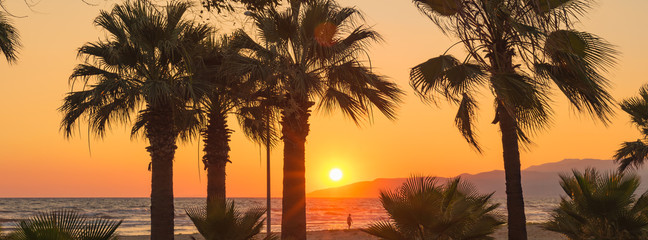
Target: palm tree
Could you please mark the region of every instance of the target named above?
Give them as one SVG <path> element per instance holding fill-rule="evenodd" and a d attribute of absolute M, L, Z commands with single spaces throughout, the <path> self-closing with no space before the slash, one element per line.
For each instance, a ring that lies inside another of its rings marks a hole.
<path fill-rule="evenodd" d="M 216 203 L 211 203 L 212 208 L 198 207 L 190 208 L 185 211 L 194 224 L 201 235 L 207 240 L 247 240 L 254 239 L 259 233 L 263 225 L 263 216 L 266 210 L 262 208 L 253 208 L 243 212 L 236 208 L 234 201 L 229 201 L 221 202 L 221 199 L 212 199 Z"/>
<path fill-rule="evenodd" d="M 17 230 L 11 233 L 7 238 L 13 240 L 106 240 L 117 239 L 116 230 L 122 222 L 113 220 L 97 218 L 87 218 L 78 212 L 74 211 L 62 210 L 64 211 L 54 211 L 45 213 L 41 213 L 27 220 L 20 221 L 17 226 Z"/>
<path fill-rule="evenodd" d="M 130 124 L 133 117 L 135 117 L 131 133 L 135 137 L 140 131 L 149 143 L 147 150 L 152 158 L 149 167 L 152 173 L 151 194 L 151 239 L 174 239 L 173 162 L 177 139 L 186 140 L 196 135 L 200 126 L 198 100 L 202 98 L 206 85 L 192 78 L 193 67 L 199 59 L 192 58 L 196 52 L 202 50 L 201 44 L 209 38 L 213 31 L 206 25 L 183 19 L 190 5 L 186 2 L 170 2 L 162 10 L 146 0 L 135 0 L 115 5 L 110 12 L 102 11 L 94 23 L 107 31 L 109 38 L 86 44 L 78 50 L 78 55 L 84 57 L 85 63 L 78 65 L 69 79 L 74 83 L 80 80 L 83 85 L 83 90 L 69 92 L 60 109 L 65 115 L 60 126 L 68 138 L 72 135 L 74 127 L 80 122 L 87 121 L 89 130 L 100 137 L 105 136 L 105 130 L 115 122 Z"/>
<path fill-rule="evenodd" d="M 558 208 L 554 209 L 551 220 L 545 225 L 546 229 L 564 234 L 570 239 L 606 239 L 610 240 L 633 239 L 648 239 L 648 191 L 637 197 L 635 193 L 640 184 L 640 180 L 637 176 L 618 172 L 606 174 L 601 174 L 594 169 L 587 169 L 584 173 L 574 170 L 573 176 L 561 175 L 561 186 L 565 193 Z"/>
<path fill-rule="evenodd" d="M 259 103 L 265 95 L 265 88 L 261 81 L 265 80 L 268 70 L 257 60 L 239 54 L 236 49 L 229 46 L 228 36 L 224 36 L 219 42 L 211 41 L 203 46 L 208 47 L 201 52 L 203 58 L 195 76 L 210 85 L 204 101 L 207 118 L 207 122 L 202 134 L 204 138 L 204 151 L 203 162 L 208 173 L 207 198 L 207 205 L 210 209 L 211 203 L 224 202 L 226 198 L 225 180 L 226 176 L 226 165 L 229 161 L 229 142 L 232 131 L 227 124 L 227 118 L 230 113 L 236 112 L 246 136 L 256 142 L 266 143 L 266 131 L 263 124 L 264 112 L 259 112 Z M 272 136 L 276 135 L 273 129 L 271 137 L 267 140 L 276 140 Z"/>
<path fill-rule="evenodd" d="M 391 219 L 374 223 L 362 230 L 381 239 L 401 240 L 452 239 L 494 239 L 490 236 L 499 225 L 503 224 L 492 212 L 500 204 L 492 204 L 490 200 L 492 193 L 484 195 L 476 193 L 474 187 L 459 178 L 451 179 L 444 185 L 438 184 L 437 178 L 429 177 L 411 177 L 400 187 L 391 191 L 380 191 L 380 201 Z"/>
<path fill-rule="evenodd" d="M 620 164 L 619 169 L 620 171 L 624 171 L 627 167 L 632 166 L 637 168 L 644 164 L 645 161 L 648 156 L 648 145 L 646 145 L 646 141 L 648 141 L 648 85 L 644 85 L 639 91 L 639 96 L 630 98 L 625 100 L 620 103 L 621 109 L 631 116 L 631 122 L 639 128 L 642 135 L 642 139 L 638 139 L 633 142 L 626 142 L 622 143 L 621 148 L 618 149 L 614 157 L 616 162 Z"/>
<path fill-rule="evenodd" d="M 10 63 L 17 61 L 17 53 L 18 49 L 21 45 L 20 42 L 20 38 L 17 30 L 13 27 L 11 22 L 6 13 L 0 11 L 0 52 L 5 56 L 6 60 Z"/>
<path fill-rule="evenodd" d="M 305 200 L 305 143 L 309 130 L 310 109 L 316 104 L 317 108 L 329 111 L 337 108 L 357 123 L 365 119 L 374 107 L 392 120 L 395 116 L 394 109 L 402 94 L 401 90 L 394 84 L 365 66 L 359 56 L 365 56 L 367 45 L 380 39 L 379 35 L 367 26 L 353 24 L 362 17 L 355 8 L 343 8 L 331 1 L 319 0 L 306 3 L 299 1 L 291 1 L 291 8 L 281 11 L 271 8 L 251 14 L 263 43 L 259 44 L 246 34 L 240 34 L 233 41 L 246 52 L 269 65 L 276 70 L 274 74 L 276 81 L 275 92 L 280 98 L 276 106 L 280 109 L 282 138 L 284 145 L 284 154 L 282 214 L 282 239 L 306 239 Z"/>
<path fill-rule="evenodd" d="M 494 95 L 495 117 L 492 124 L 500 124 L 506 182 L 509 239 L 527 240 L 521 179 L 519 146 L 530 143 L 530 135 L 548 126 L 551 121 L 552 110 L 549 104 L 548 93 L 554 85 L 561 91 L 578 112 L 587 112 L 607 124 L 612 111 L 613 100 L 608 91 L 608 79 L 602 74 L 614 65 L 616 52 L 611 45 L 595 35 L 575 30 L 572 22 L 591 8 L 592 0 L 414 0 L 415 5 L 445 33 L 457 37 L 460 41 L 452 46 L 463 45 L 468 54 L 465 58 L 456 58 L 446 52 L 412 68 L 410 75 L 411 85 L 424 100 L 434 102 L 438 95 L 459 106 L 454 122 L 463 136 L 477 151 L 481 151 L 474 129 L 476 114 L 478 107 L 475 97 L 480 88 L 487 88 Z"/>
<path fill-rule="evenodd" d="M 205 96 L 205 105 L 207 121 L 205 128 L 202 131 L 204 146 L 204 152 L 203 161 L 207 174 L 207 203 L 209 208 L 212 202 L 224 202 L 226 198 L 225 179 L 225 172 L 226 163 L 229 162 L 229 141 L 232 130 L 228 128 L 227 121 L 227 116 L 234 107 L 237 100 L 235 96 L 238 92 L 234 90 L 232 85 L 237 83 L 230 80 L 237 80 L 240 78 L 230 78 L 222 76 L 221 71 L 221 66 L 224 60 L 222 42 L 211 41 L 207 48 L 200 53 L 205 56 L 203 60 L 203 67 L 198 70 L 196 77 L 210 84 L 209 92 Z"/>

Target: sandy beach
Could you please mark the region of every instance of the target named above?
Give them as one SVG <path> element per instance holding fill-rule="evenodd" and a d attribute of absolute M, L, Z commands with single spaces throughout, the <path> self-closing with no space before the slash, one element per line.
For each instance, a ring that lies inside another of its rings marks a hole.
<path fill-rule="evenodd" d="M 315 231 L 308 232 L 308 239 L 311 240 L 374 240 L 378 239 L 357 229 L 352 229 L 350 230 L 337 230 Z M 529 224 L 527 228 L 529 240 L 554 240 L 567 239 L 560 234 L 542 229 L 539 224 Z M 507 234 L 506 227 L 501 227 L 494 234 L 495 239 L 502 240 L 507 239 Z M 200 240 L 204 239 L 200 235 L 197 234 L 193 235 L 176 235 L 176 240 L 190 240 L 192 236 Z M 130 240 L 145 240 L 149 239 L 149 236 L 124 236 L 119 239 Z"/>

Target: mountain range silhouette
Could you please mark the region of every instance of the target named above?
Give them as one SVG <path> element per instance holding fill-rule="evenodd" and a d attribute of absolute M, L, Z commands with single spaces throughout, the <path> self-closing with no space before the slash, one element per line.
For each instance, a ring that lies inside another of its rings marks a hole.
<path fill-rule="evenodd" d="M 581 171 L 587 168 L 594 168 L 601 172 L 616 171 L 617 165 L 611 160 L 589 159 L 565 159 L 561 161 L 531 166 L 522 170 L 522 176 L 523 194 L 527 197 L 558 197 L 564 194 L 559 184 L 560 179 L 559 174 L 566 174 L 571 175 L 572 168 Z M 319 198 L 377 198 L 381 189 L 393 189 L 401 185 L 407 178 L 378 178 L 372 181 L 366 181 L 358 182 L 338 187 L 322 189 L 308 193 L 306 197 Z M 503 170 L 495 170 L 474 174 L 460 174 L 459 177 L 473 184 L 479 193 L 487 193 L 494 192 L 494 197 L 501 197 L 505 196 L 505 179 Z M 629 172 L 640 176 L 642 180 L 642 185 L 639 190 L 642 192 L 646 190 L 646 181 L 643 179 L 648 179 L 648 168 L 643 168 Z M 444 183 L 449 178 L 438 177 L 440 183 Z"/>

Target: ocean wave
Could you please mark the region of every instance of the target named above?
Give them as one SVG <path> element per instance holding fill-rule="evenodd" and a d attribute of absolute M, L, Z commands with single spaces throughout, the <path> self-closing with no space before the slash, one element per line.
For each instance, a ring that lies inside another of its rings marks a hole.
<path fill-rule="evenodd" d="M 0 225 L 5 230 L 10 231 L 19 220 L 28 218 L 37 213 L 55 209 L 77 210 L 91 217 L 124 220 L 117 233 L 125 236 L 150 234 L 150 200 L 146 198 L 98 198 L 64 199 L 57 198 L 53 199 L 1 199 L 0 204 Z M 378 199 L 307 199 L 307 230 L 312 231 L 320 230 L 343 229 L 347 227 L 346 218 L 348 214 L 352 214 L 354 228 L 367 226 L 372 222 L 388 218 Z M 191 207 L 204 206 L 204 198 L 177 198 L 175 202 L 175 229 L 177 234 L 188 234 L 198 232 L 183 210 Z M 546 198 L 530 199 L 526 200 L 527 221 L 535 223 L 548 221 L 552 207 L 556 207 L 560 199 Z M 266 202 L 265 198 L 237 198 L 233 200 L 243 210 L 258 207 L 265 207 Z M 279 231 L 281 220 L 281 199 L 272 199 L 272 208 L 271 215 L 273 231 Z M 495 211 L 505 217 L 506 213 L 505 204 L 503 204 Z M 505 198 L 493 200 L 501 203 L 505 203 Z"/>

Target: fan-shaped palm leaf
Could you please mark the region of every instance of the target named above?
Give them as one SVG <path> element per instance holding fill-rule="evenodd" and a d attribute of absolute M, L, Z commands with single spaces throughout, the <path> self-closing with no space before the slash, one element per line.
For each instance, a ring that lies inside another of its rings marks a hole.
<path fill-rule="evenodd" d="M 490 203 L 491 195 L 481 195 L 476 193 L 473 186 L 462 181 L 458 178 L 450 180 L 444 185 L 438 184 L 436 179 L 431 177 L 414 177 L 408 179 L 401 187 L 395 190 L 380 192 L 380 201 L 390 217 L 390 221 L 379 221 L 362 230 L 381 239 L 392 239 L 396 240 L 409 239 L 494 239 L 490 236 L 498 225 L 504 224 L 491 212 L 499 205 Z"/>
<path fill-rule="evenodd" d="M 6 13 L 0 11 L 0 52 L 5 56 L 6 60 L 10 63 L 15 62 L 17 59 L 18 48 L 22 45 L 20 43 L 20 38 L 18 32 L 13 25 Z"/>
<path fill-rule="evenodd" d="M 640 182 L 638 177 L 620 172 L 601 174 L 593 169 L 588 169 L 583 173 L 573 170 L 573 176 L 561 175 L 561 185 L 567 197 L 562 197 L 560 205 L 552 212 L 552 219 L 545 227 L 549 230 L 564 234 L 571 239 L 645 239 L 648 235 L 648 191 L 637 198 L 635 194 Z"/>
<path fill-rule="evenodd" d="M 632 166 L 636 168 L 642 166 L 648 157 L 648 145 L 645 143 L 648 138 L 648 85 L 645 85 L 639 89 L 639 96 L 624 100 L 620 103 L 621 109 L 630 115 L 632 123 L 637 127 L 638 127 L 642 135 L 642 139 L 639 139 L 633 142 L 626 142 L 622 143 L 621 148 L 618 149 L 614 157 L 616 161 L 620 164 L 619 169 L 621 171 L 625 170 L 627 167 Z"/>
<path fill-rule="evenodd" d="M 224 202 L 219 199 L 213 199 L 210 205 L 215 206 L 209 208 L 201 207 L 197 207 L 186 209 L 187 214 L 194 224 L 201 235 L 207 240 L 245 240 L 254 239 L 259 233 L 263 226 L 265 209 L 261 208 L 253 208 L 243 212 L 236 208 L 234 201 L 228 201 Z"/>
<path fill-rule="evenodd" d="M 87 218 L 78 212 L 66 210 L 54 211 L 45 213 L 41 213 L 29 219 L 19 222 L 17 230 L 9 235 L 8 238 L 14 240 L 105 240 L 118 239 L 115 232 L 122 222 L 108 219 L 92 218 Z"/>

